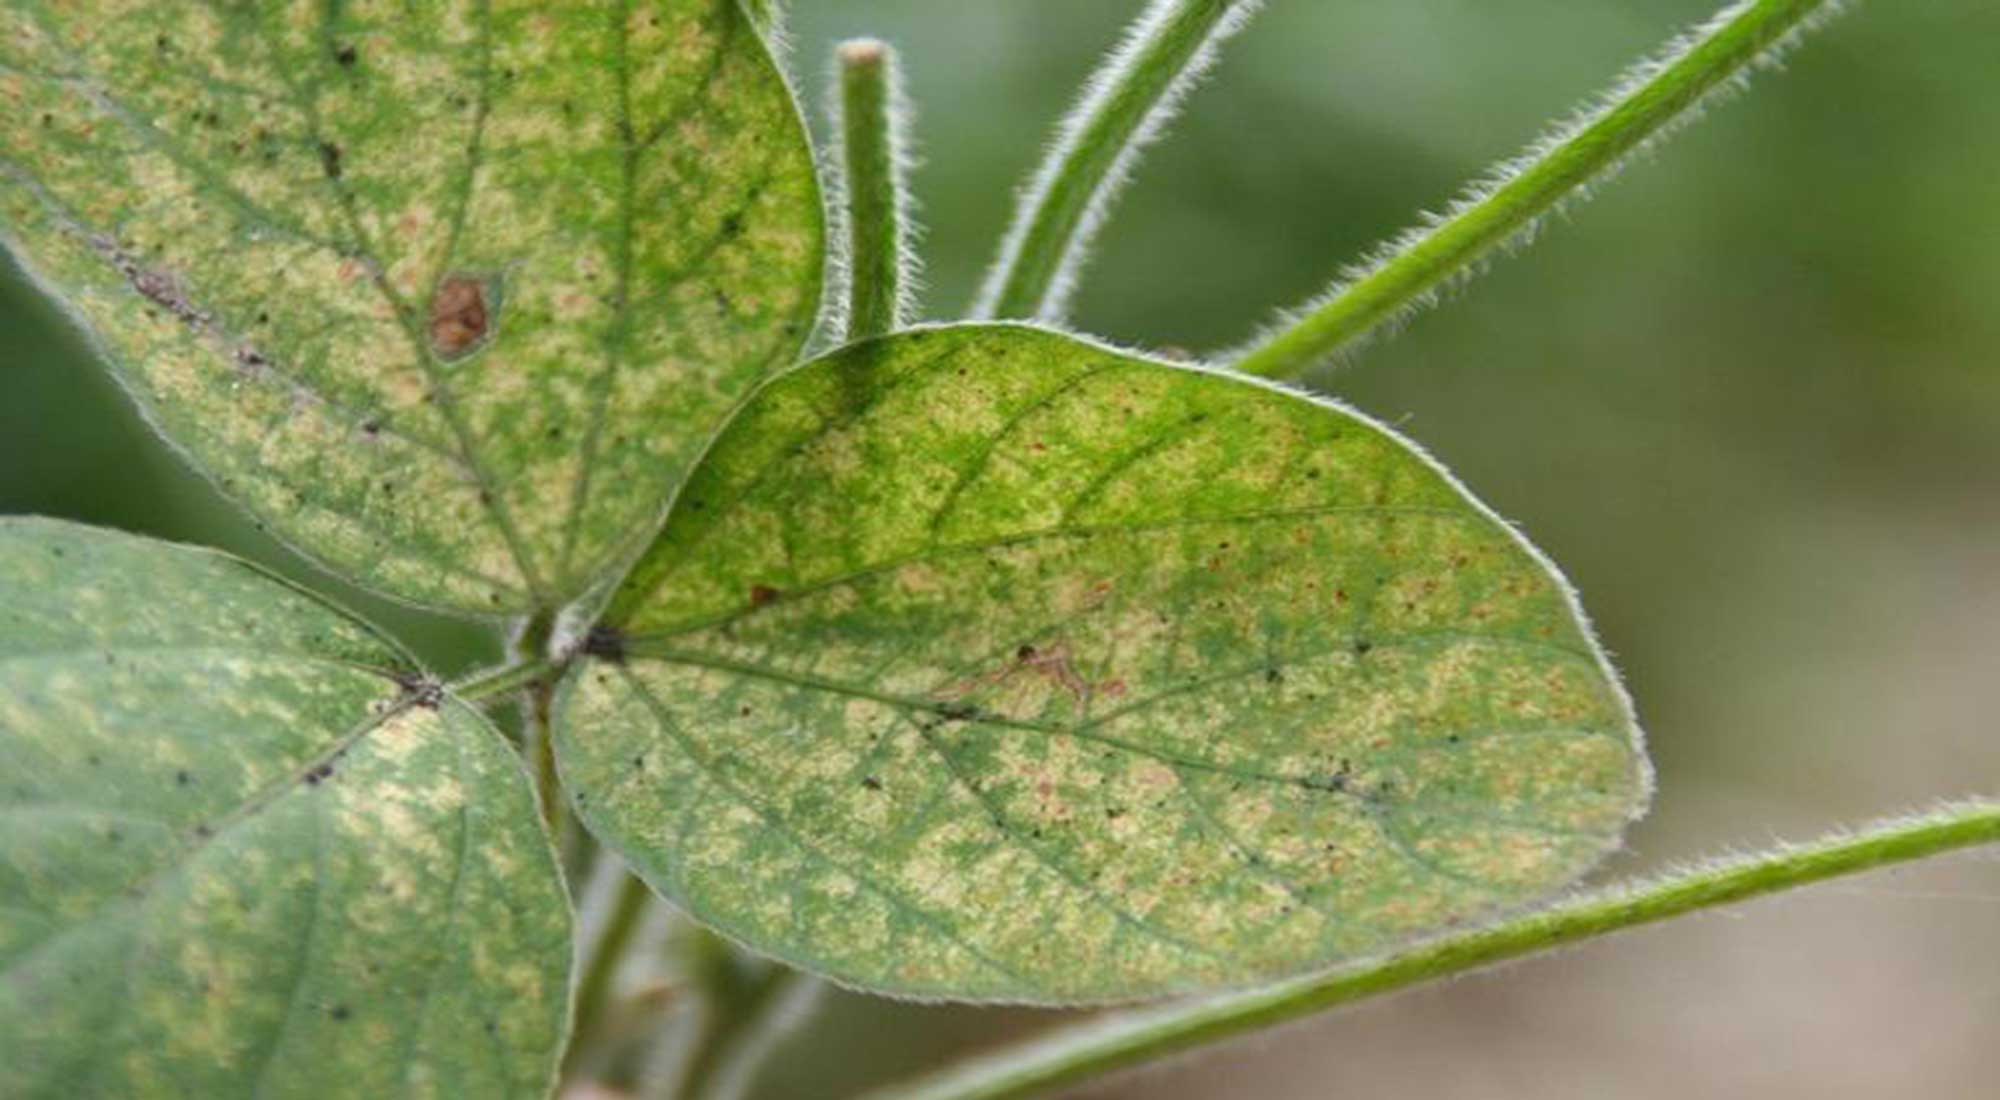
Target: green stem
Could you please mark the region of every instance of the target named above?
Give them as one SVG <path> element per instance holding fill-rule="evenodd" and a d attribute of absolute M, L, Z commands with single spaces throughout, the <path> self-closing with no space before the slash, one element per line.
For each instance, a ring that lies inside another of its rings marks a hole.
<path fill-rule="evenodd" d="M 1257 0 L 1154 0 L 1086 87 L 1081 100 L 1059 127 L 1057 140 L 1022 195 L 1016 214 L 972 312 L 975 317 L 1059 320 L 1087 246 L 1144 146 L 1155 137 L 1183 94 L 1214 57 L 1219 42 L 1242 25 L 1257 6 Z"/>
<path fill-rule="evenodd" d="M 692 1100 L 741 1100 L 755 1083 L 757 1072 L 794 1032 L 810 1012 L 823 987 L 815 978 L 797 971 L 784 970 L 772 975 L 755 1004 L 737 1020 L 732 1034 L 716 1044 L 717 1057 L 705 1062 L 702 1076 L 689 1082 L 690 1087 L 685 1095 Z"/>
<path fill-rule="evenodd" d="M 912 1083 L 871 1094 L 870 1100 L 991 1100 L 1030 1096 L 1344 1004 L 1617 931 L 1828 879 L 1962 848 L 2000 843 L 2000 801 L 1958 804 L 1928 815 L 1881 822 L 1857 833 L 1836 835 L 1811 844 L 1706 865 L 1660 878 L 1590 893 L 1481 928 L 1447 935 L 1382 958 L 1248 992 L 1150 1010 L 1067 1029 Z"/>
<path fill-rule="evenodd" d="M 886 43 L 860 38 L 837 46 L 837 89 L 833 98 L 843 178 L 848 249 L 848 310 L 846 340 L 859 340 L 887 334 L 905 324 L 910 295 L 907 275 L 910 267 L 906 238 L 901 119 L 898 103 L 896 58 Z"/>
<path fill-rule="evenodd" d="M 613 991 L 614 979 L 634 936 L 643 925 L 646 912 L 653 896 L 651 890 L 635 875 L 625 873 L 601 930 L 591 945 L 577 984 L 569 1057 L 573 1065 L 576 1056 L 594 1046 Z"/>
<path fill-rule="evenodd" d="M 540 799 L 542 814 L 550 836 L 568 863 L 569 849 L 565 808 L 555 757 L 552 720 L 554 685 L 552 681 L 538 680 L 528 688 L 528 741 L 533 751 L 533 776 Z"/>
<path fill-rule="evenodd" d="M 561 670 L 550 662 L 540 659 L 532 659 L 477 672 L 449 685 L 447 690 L 462 701 L 470 703 L 481 703 L 523 691 L 540 681 L 556 679 Z"/>
<path fill-rule="evenodd" d="M 569 835 L 554 755 L 552 713 L 555 690 L 559 675 L 553 668 L 548 674 L 529 677 L 519 685 L 524 727 L 524 744 L 548 834 L 567 864 L 573 854 Z M 511 643 L 508 655 L 513 664 L 523 667 L 547 662 L 546 656 L 555 628 L 556 613 L 544 610 L 529 618 Z"/>
<path fill-rule="evenodd" d="M 1292 377 L 1348 348 L 1379 327 L 1424 304 L 1445 284 L 1470 272 L 1495 251 L 1531 232 L 1538 220 L 1619 167 L 1639 148 L 1699 113 L 1699 108 L 1758 64 L 1767 63 L 1837 5 L 1836 0 L 1751 0 L 1733 3 L 1709 23 L 1634 69 L 1598 107 L 1494 173 L 1497 183 L 1477 186 L 1441 219 L 1402 237 L 1304 311 L 1301 317 L 1244 354 L 1234 366 L 1247 373 L 1270 377 Z"/>
<path fill-rule="evenodd" d="M 645 1095 L 650 1100 L 737 1100 L 753 1081 L 755 1072 L 806 1015 L 821 984 L 809 976 L 740 951 L 724 939 L 704 929 L 690 925 L 681 952 L 686 965 L 689 986 L 699 994 L 699 1006 L 685 1061 L 655 1079 Z"/>

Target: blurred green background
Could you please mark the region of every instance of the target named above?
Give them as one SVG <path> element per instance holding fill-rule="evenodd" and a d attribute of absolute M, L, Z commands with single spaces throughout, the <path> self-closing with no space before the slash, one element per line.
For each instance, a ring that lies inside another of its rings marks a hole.
<path fill-rule="evenodd" d="M 1356 363 L 1313 381 L 1420 440 L 1566 567 L 1629 678 L 1660 769 L 1659 803 L 1607 877 L 1963 794 L 2000 792 L 2000 5 L 1987 0 L 1862 4 L 1739 99 L 1628 172 L 1544 239 Z M 1973 855 L 1676 925 L 1304 1024 L 1272 1039 L 1102 1087 L 1105 1096 L 1755 1097 L 1991 1097 L 2000 1066 L 2000 860 Z M 1337 266 L 1520 145 L 1675 29 L 1709 14 L 1709 0 L 1393 0 L 1349 5 L 1276 0 L 1228 52 L 1120 205 L 1078 299 L 1077 327 L 1126 343 L 1206 350 L 1238 343 L 1280 306 L 1315 293 Z M 902 48 L 915 102 L 930 317 L 961 311 L 1051 124 L 1137 0 L 798 0 L 792 64 L 815 105 L 831 41 L 872 32 Z M 147 434 L 73 329 L 10 270 L 0 280 L 0 512 L 51 514 L 226 547 L 341 591 L 248 526 Z M 1054 1021 L 1050 1014 L 918 1007 L 839 995 L 764 1074 L 760 1096 L 831 1096 Z M 478 633 L 342 592 L 400 629 L 447 671 L 492 658 Z"/>

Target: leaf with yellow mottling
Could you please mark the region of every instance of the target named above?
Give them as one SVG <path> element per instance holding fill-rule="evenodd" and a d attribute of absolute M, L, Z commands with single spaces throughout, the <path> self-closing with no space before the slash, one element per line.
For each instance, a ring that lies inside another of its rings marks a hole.
<path fill-rule="evenodd" d="M 570 675 L 558 705 L 558 760 L 586 823 L 660 890 L 700 918 L 766 953 L 862 987 L 911 995 L 1088 1003 L 1232 985 L 1323 966 L 1540 897 L 1591 867 L 1644 805 L 1650 778 L 1629 707 L 1559 575 L 1514 532 L 1388 429 L 1340 407 L 1245 379 L 1140 358 L 1030 327 L 963 326 L 912 332 L 848 349 L 772 381 L 717 440 Z"/>
<path fill-rule="evenodd" d="M 509 614 L 556 607 L 597 583 L 651 533 L 665 502 L 721 419 L 764 375 L 796 357 L 815 319 L 822 261 L 821 203 L 798 111 L 756 28 L 734 0 L 280 4 L 31 1 L 0 6 L 0 237 L 94 334 L 117 375 L 152 423 L 267 527 L 345 577 L 405 599 L 459 611 Z"/>
<path fill-rule="evenodd" d="M 569 907 L 522 768 L 483 717 L 426 684 L 406 654 L 349 616 L 226 555 L 50 521 L 8 518 L 0 526 L 0 831 L 0 1095 L 15 1100 L 145 1100 L 152 1097 L 491 1098 L 537 1100 L 548 1093 L 565 1033 L 571 948 Z"/>

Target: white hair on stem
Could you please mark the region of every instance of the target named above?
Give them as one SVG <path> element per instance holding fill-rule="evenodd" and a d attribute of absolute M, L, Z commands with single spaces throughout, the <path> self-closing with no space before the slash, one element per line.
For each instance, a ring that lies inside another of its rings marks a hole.
<path fill-rule="evenodd" d="M 1549 218 L 1562 215 L 1637 158 L 1649 153 L 1668 137 L 1701 118 L 1707 109 L 1748 86 L 1754 71 L 1779 68 L 1785 54 L 1846 6 L 1846 0 L 1804 0 L 1791 5 L 1801 10 L 1780 33 L 1727 71 L 1708 74 L 1681 72 L 1694 94 L 1608 159 L 1546 194 L 1510 197 L 1505 192 L 1551 160 L 1576 149 L 1579 142 L 1665 79 L 1672 79 L 1697 51 L 1754 13 L 1781 19 L 1790 13 L 1759 13 L 1756 9 L 1773 7 L 1771 0 L 1736 0 L 1700 25 L 1680 35 L 1626 71 L 1611 88 L 1577 110 L 1513 158 L 1494 166 L 1439 212 L 1424 212 L 1415 225 L 1341 270 L 1332 287 L 1301 306 L 1284 312 L 1247 343 L 1217 356 L 1259 373 L 1295 374 L 1319 362 L 1346 358 L 1383 332 L 1394 333 L 1415 314 L 1482 273 L 1496 255 L 1505 255 L 1534 241 Z M 1516 201 L 1528 211 L 1524 219 L 1448 260 L 1449 271 L 1413 274 L 1409 287 L 1391 289 L 1388 296 L 1401 298 L 1310 353 L 1306 361 L 1258 362 L 1271 347 L 1439 237 L 1441 233 L 1486 212 L 1497 201 Z"/>
<path fill-rule="evenodd" d="M 866 1094 L 865 1100 L 984 1100 L 1041 1094 L 1128 1072 L 1367 999 L 1534 957 L 1625 930 L 1943 853 L 1989 851 L 2000 839 L 2000 801 L 1978 798 L 1940 803 L 1934 809 L 1834 831 L 1808 843 L 1776 843 L 1766 849 L 1677 864 L 1655 874 L 1555 898 L 1490 923 L 1440 932 L 1400 950 L 1248 991 L 1099 1016 Z"/>
<path fill-rule="evenodd" d="M 807 361 L 843 343 L 849 327 L 851 272 L 847 232 L 845 169 L 838 139 L 815 144 L 813 154 L 820 182 L 824 224 L 824 253 L 821 299 L 813 330 L 800 353 L 800 361 Z"/>
<path fill-rule="evenodd" d="M 895 317 L 898 327 L 911 323 L 918 315 L 925 286 L 925 272 L 919 247 L 924 237 L 924 227 L 918 215 L 921 208 L 909 181 L 923 163 L 916 153 L 913 135 L 918 112 L 908 94 L 900 57 L 892 51 L 887 68 L 887 116 L 891 178 L 893 182 L 895 203 L 897 292 Z"/>
<path fill-rule="evenodd" d="M 1076 286 L 1077 274 L 1119 191 L 1131 176 L 1145 148 L 1160 138 L 1186 96 L 1216 60 L 1222 42 L 1245 26 L 1263 0 L 1218 0 L 1220 9 L 1175 72 L 1143 110 L 1100 177 L 1089 183 L 1089 194 L 1058 247 L 1059 255 L 1045 286 L 1036 289 L 1032 305 L 1025 310 L 1009 309 L 1005 300 L 1059 182 L 1076 166 L 1097 126 L 1116 123 L 1115 116 L 1134 106 L 1124 101 L 1155 51 L 1170 47 L 1169 36 L 1182 29 L 1180 17 L 1188 16 L 1191 0 L 1153 0 L 1085 84 L 1077 102 L 1060 123 L 1038 169 L 1018 193 L 1015 215 L 970 311 L 974 318 L 995 318 L 1001 311 L 1055 324 L 1061 320 Z"/>
<path fill-rule="evenodd" d="M 895 50 L 876 38 L 857 38 L 837 44 L 827 74 L 830 139 L 820 162 L 827 192 L 829 269 L 826 295 L 829 300 L 823 332 L 826 345 L 845 343 L 851 336 L 854 266 L 853 182 L 848 178 L 849 123 L 842 79 L 848 64 L 876 62 L 880 64 L 884 87 L 883 131 L 887 147 L 887 181 L 892 191 L 891 202 L 894 264 L 893 329 L 909 324 L 919 311 L 923 274 L 917 244 L 922 236 L 917 203 L 907 180 L 921 164 L 912 151 L 911 136 L 916 111 L 906 92 L 900 60 Z"/>

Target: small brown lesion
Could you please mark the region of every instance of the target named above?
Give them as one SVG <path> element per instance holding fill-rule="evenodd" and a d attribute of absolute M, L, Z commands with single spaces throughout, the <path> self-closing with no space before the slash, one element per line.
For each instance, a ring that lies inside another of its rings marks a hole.
<path fill-rule="evenodd" d="M 465 356 L 482 344 L 490 335 L 494 309 L 490 299 L 491 279 L 472 274 L 452 273 L 440 282 L 431 300 L 428 324 L 428 334 L 432 350 L 443 359 L 456 359 Z"/>
<path fill-rule="evenodd" d="M 950 698 L 962 698 L 1026 681 L 1040 681 L 1072 697 L 1077 705 L 1087 710 L 1095 699 L 1121 697 L 1127 693 L 1127 683 L 1117 676 L 1094 681 L 1083 674 L 1067 643 L 1058 640 L 1040 645 L 1022 643 L 1013 651 L 1012 658 L 983 674 L 961 679 L 945 686 L 943 693 Z"/>

